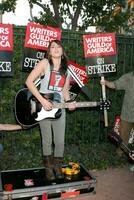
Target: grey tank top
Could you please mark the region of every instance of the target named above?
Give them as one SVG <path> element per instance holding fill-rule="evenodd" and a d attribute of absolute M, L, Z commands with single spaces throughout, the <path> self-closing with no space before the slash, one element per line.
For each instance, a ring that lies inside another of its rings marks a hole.
<path fill-rule="evenodd" d="M 48 64 L 47 71 L 43 78 L 42 80 L 41 78 L 40 89 L 39 88 L 40 93 L 46 94 L 49 93 L 54 93 L 55 92 L 60 94 L 61 98 L 61 102 L 64 102 L 63 94 L 62 93 L 62 89 L 59 91 L 56 90 L 56 91 L 53 89 L 49 89 L 50 87 L 50 83 L 51 69 L 49 62 Z M 56 81 L 53 87 L 56 87 L 55 85 L 56 83 Z M 57 76 L 58 78 L 58 75 Z"/>

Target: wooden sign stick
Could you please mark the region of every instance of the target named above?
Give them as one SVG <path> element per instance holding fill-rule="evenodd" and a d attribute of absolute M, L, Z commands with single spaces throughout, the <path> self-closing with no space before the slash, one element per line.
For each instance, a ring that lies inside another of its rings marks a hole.
<path fill-rule="evenodd" d="M 107 107 L 106 109 L 104 105 L 104 117 L 105 127 L 108 127 L 108 118 Z M 102 97 L 105 102 L 106 99 L 106 86 L 104 85 L 102 85 Z M 101 81 L 104 81 L 104 76 L 101 76 Z"/>

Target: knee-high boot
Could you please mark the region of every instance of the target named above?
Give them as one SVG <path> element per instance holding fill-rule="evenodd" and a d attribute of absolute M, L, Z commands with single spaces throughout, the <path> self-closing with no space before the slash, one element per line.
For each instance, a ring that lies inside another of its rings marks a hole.
<path fill-rule="evenodd" d="M 54 157 L 54 169 L 55 175 L 57 179 L 61 179 L 65 177 L 64 176 L 62 172 L 62 168 L 63 158 L 61 157 Z"/>
<path fill-rule="evenodd" d="M 51 155 L 47 156 L 42 157 L 45 158 L 43 160 L 45 168 L 46 174 L 46 176 L 47 180 L 52 181 L 56 178 L 55 177 L 53 170 L 54 163 L 53 162 L 53 156 Z"/>

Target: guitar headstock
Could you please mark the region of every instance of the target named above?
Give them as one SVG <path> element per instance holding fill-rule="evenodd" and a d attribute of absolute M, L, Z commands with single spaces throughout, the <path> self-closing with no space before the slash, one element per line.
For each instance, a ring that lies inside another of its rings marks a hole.
<path fill-rule="evenodd" d="M 100 110 L 106 109 L 109 110 L 111 104 L 110 100 L 103 100 L 101 97 L 100 102 Z"/>

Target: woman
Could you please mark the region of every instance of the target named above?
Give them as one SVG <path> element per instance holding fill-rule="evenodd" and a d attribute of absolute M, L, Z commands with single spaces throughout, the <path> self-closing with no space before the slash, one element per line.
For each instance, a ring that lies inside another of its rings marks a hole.
<path fill-rule="evenodd" d="M 44 110 L 48 111 L 53 109 L 53 103 L 48 100 L 41 95 L 41 93 L 44 94 L 52 93 L 55 94 L 56 98 L 62 102 L 70 100 L 69 88 L 70 84 L 70 77 L 67 70 L 68 66 L 67 58 L 65 54 L 64 48 L 59 40 L 54 40 L 49 43 L 47 54 L 47 58 L 40 61 L 37 65 L 32 71 L 26 80 L 26 84 L 28 88 L 31 92 L 41 104 Z M 46 176 L 48 180 L 55 180 L 55 174 L 57 179 L 62 178 L 61 165 L 63 160 L 64 150 L 65 125 L 65 109 L 62 109 L 62 114 L 60 118 L 51 120 L 52 119 L 47 119 L 41 120 L 39 124 L 41 132 L 44 163 L 46 170 Z M 34 82 L 37 78 L 43 76 L 45 77 L 41 81 L 40 89 L 38 90 L 34 84 Z M 75 103 L 69 103 L 68 110 L 75 110 Z"/>

